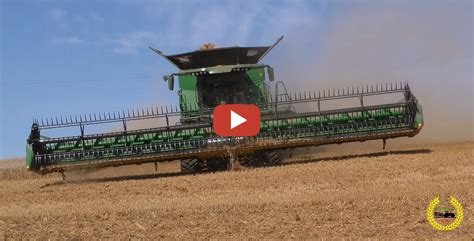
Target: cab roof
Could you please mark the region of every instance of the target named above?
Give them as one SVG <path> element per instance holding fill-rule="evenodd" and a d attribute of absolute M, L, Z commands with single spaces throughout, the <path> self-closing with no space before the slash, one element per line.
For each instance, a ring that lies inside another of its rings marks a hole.
<path fill-rule="evenodd" d="M 181 70 L 185 70 L 203 68 L 222 65 L 256 64 L 274 47 L 282 40 L 283 36 L 281 36 L 272 46 L 248 47 L 238 47 L 240 46 L 217 48 L 205 49 L 173 55 L 165 55 L 160 51 L 149 47 L 155 52 L 165 58 L 174 65 Z"/>
<path fill-rule="evenodd" d="M 221 65 L 255 64 L 259 62 L 260 58 L 266 53 L 270 46 L 266 46 L 262 47 L 232 47 L 208 49 L 174 55 L 164 56 L 166 58 L 181 70 L 195 69 Z"/>

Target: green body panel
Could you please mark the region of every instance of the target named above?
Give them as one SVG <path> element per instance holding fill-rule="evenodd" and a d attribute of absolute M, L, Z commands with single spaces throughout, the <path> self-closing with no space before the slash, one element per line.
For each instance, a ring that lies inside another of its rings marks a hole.
<path fill-rule="evenodd" d="M 33 151 L 32 146 L 31 144 L 27 144 L 26 149 L 26 165 L 27 169 L 31 169 L 29 168 L 33 166 L 34 155 Z"/>
<path fill-rule="evenodd" d="M 267 103 L 268 101 L 268 95 L 267 86 L 265 82 L 265 72 L 263 68 L 260 68 L 256 69 L 252 69 L 247 71 L 247 74 L 257 91 L 258 96 L 257 98 L 257 102 L 260 103 Z"/>
<path fill-rule="evenodd" d="M 196 76 L 188 75 L 182 75 L 184 76 L 179 76 L 179 85 L 180 89 L 178 93 L 179 97 L 179 104 L 182 111 L 186 111 L 196 109 L 198 109 L 197 100 L 197 78 Z"/>
<path fill-rule="evenodd" d="M 413 127 L 420 129 L 422 128 L 420 127 L 422 127 L 424 123 L 423 114 L 422 106 L 418 103 L 418 100 L 417 102 L 417 112 L 415 118 L 415 126 Z"/>

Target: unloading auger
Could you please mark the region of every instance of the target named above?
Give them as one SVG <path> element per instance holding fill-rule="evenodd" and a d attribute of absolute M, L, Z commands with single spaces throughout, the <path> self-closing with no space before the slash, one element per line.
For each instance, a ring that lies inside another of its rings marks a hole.
<path fill-rule="evenodd" d="M 273 92 L 265 80 L 274 81 L 274 68 L 259 62 L 262 58 L 281 41 L 282 37 L 272 46 L 250 47 L 202 48 L 197 51 L 174 55 L 165 55 L 156 49 L 150 48 L 177 67 L 180 71 L 164 77 L 170 90 L 174 90 L 174 82 L 177 77 L 179 84 L 179 107 L 158 107 L 97 114 L 62 117 L 34 120 L 26 147 L 26 169 L 43 174 L 65 171 L 147 163 L 156 163 L 181 159 L 181 171 L 186 172 L 226 169 L 229 164 L 229 155 L 247 166 L 276 165 L 281 162 L 278 151 L 284 149 L 380 139 L 385 144 L 385 139 L 415 136 L 423 126 L 422 108 L 406 83 L 396 83 L 297 93 L 288 93 L 283 82 L 277 81 Z M 218 105 L 232 103 L 257 105 L 261 111 L 261 126 L 259 135 L 250 137 L 221 137 L 214 134 L 212 110 Z M 69 136 L 47 137 L 42 134 L 50 129 L 76 129 L 79 135 Z M 107 128 L 100 133 L 87 133 L 90 128 L 96 130 L 100 125 L 122 130 L 107 132 Z M 152 127 L 133 129 L 133 122 L 157 123 Z"/>

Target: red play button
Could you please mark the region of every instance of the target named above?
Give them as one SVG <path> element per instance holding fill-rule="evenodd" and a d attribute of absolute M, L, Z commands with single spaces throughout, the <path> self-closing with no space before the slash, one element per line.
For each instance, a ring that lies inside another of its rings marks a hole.
<path fill-rule="evenodd" d="M 226 105 L 220 105 L 215 108 L 213 113 L 214 119 L 214 130 L 217 135 L 224 136 L 252 136 L 257 135 L 260 129 L 260 113 L 259 109 L 256 105 L 238 104 L 228 104 Z"/>

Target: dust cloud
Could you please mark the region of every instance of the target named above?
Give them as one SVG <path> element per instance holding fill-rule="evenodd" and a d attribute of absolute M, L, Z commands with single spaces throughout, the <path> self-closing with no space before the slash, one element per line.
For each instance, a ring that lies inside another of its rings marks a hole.
<path fill-rule="evenodd" d="M 286 38 L 271 55 L 279 59 L 273 64 L 277 73 L 277 80 L 283 80 L 289 91 L 308 90 L 316 90 L 351 87 L 360 85 L 408 82 L 413 92 L 423 106 L 425 121 L 424 129 L 414 138 L 402 138 L 396 141 L 403 143 L 427 143 L 472 141 L 474 136 L 473 115 L 473 81 L 472 62 L 473 50 L 472 1 L 419 1 L 385 2 L 370 1 L 335 3 L 327 22 L 323 24 L 309 24 L 298 30 L 283 29 Z M 164 125 L 155 119 L 131 124 L 130 129 L 147 128 Z"/>
<path fill-rule="evenodd" d="M 284 54 L 277 54 L 281 60 L 276 63 L 278 78 L 284 80 L 287 88 L 297 90 L 335 88 L 380 83 L 408 81 L 412 90 L 423 106 L 425 121 L 424 129 L 418 136 L 408 141 L 421 143 L 467 141 L 473 141 L 473 74 L 472 70 L 473 42 L 473 28 L 472 24 L 473 10 L 472 1 L 418 1 L 387 2 L 363 1 L 358 3 L 353 2 L 337 8 L 331 16 L 331 23 L 323 28 L 319 25 L 313 29 L 303 29 L 286 36 L 287 43 L 282 46 Z M 312 39 L 314 44 L 307 40 Z"/>

